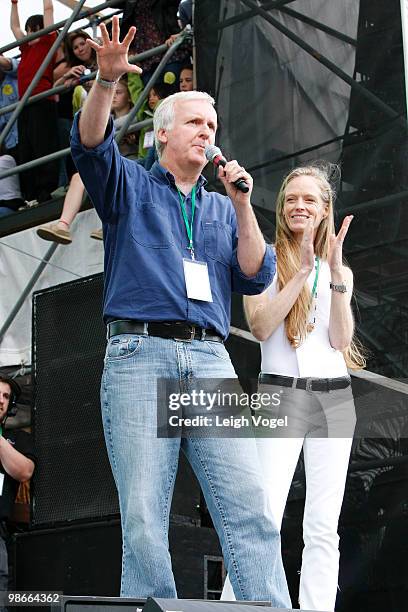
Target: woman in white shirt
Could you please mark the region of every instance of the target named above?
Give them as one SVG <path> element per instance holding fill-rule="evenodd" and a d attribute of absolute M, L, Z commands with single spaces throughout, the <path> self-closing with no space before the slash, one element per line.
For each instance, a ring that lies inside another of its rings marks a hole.
<path fill-rule="evenodd" d="M 277 271 L 272 284 L 262 295 L 244 297 L 245 310 L 252 333 L 261 343 L 262 361 L 259 392 L 280 395 L 280 405 L 272 411 L 274 416 L 287 417 L 288 427 L 275 434 L 260 432 L 258 443 L 259 454 L 272 511 L 277 524 L 281 524 L 288 494 L 300 452 L 303 448 L 306 478 L 306 495 L 303 528 L 304 546 L 300 579 L 299 603 L 302 609 L 334 611 L 336 598 L 339 560 L 337 528 L 343 497 L 355 420 L 355 410 L 347 367 L 364 368 L 364 359 L 353 341 L 354 324 L 350 305 L 353 283 L 352 271 L 343 265 L 342 246 L 353 216 L 346 216 L 339 232 L 335 236 L 333 206 L 334 194 L 325 170 L 316 166 L 295 168 L 284 180 L 277 198 L 276 213 L 276 239 Z M 227 599 L 232 593 L 226 585 L 222 598 Z"/>

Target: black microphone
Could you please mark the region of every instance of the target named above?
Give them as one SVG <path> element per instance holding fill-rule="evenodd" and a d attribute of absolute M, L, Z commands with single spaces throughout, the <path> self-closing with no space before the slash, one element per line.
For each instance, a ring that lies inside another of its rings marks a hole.
<path fill-rule="evenodd" d="M 213 145 L 207 145 L 205 149 L 205 155 L 208 161 L 212 163 L 217 167 L 221 166 L 225 167 L 227 160 L 223 156 L 221 150 L 217 147 Z M 237 189 L 244 193 L 248 193 L 249 188 L 245 180 L 241 178 L 233 182 Z"/>

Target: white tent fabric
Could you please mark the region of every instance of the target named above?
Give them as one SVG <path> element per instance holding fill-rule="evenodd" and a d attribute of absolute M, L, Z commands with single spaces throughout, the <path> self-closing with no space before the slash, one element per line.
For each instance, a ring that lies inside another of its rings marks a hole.
<path fill-rule="evenodd" d="M 100 222 L 94 210 L 90 210 L 79 214 L 73 226 L 73 241 L 71 245 L 59 245 L 35 286 L 33 291 L 71 281 L 77 278 L 103 272 L 103 243 L 89 238 L 90 232 L 100 227 Z M 39 239 L 34 228 L 0 239 L 0 327 L 3 325 L 37 267 L 52 243 Z M 31 336 L 32 300 L 30 295 L 25 301 L 21 309 L 0 343 L 0 366 L 31 364 Z"/>

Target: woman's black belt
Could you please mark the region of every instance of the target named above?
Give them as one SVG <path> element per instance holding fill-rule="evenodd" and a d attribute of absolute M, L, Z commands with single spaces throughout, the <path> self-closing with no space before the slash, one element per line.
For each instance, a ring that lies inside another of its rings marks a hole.
<path fill-rule="evenodd" d="M 272 374 L 262 373 L 259 376 L 259 384 L 268 384 L 306 390 L 309 391 L 319 391 L 328 392 L 334 390 L 346 388 L 352 384 L 349 376 L 333 378 L 302 378 L 290 377 Z"/>
<path fill-rule="evenodd" d="M 108 324 L 107 329 L 107 338 L 117 335 L 124 334 L 132 334 L 156 336 L 164 338 L 188 341 L 195 339 L 200 340 L 205 340 L 223 343 L 223 338 L 212 328 L 204 328 L 182 321 L 150 322 L 143 322 L 131 320 L 117 320 Z"/>

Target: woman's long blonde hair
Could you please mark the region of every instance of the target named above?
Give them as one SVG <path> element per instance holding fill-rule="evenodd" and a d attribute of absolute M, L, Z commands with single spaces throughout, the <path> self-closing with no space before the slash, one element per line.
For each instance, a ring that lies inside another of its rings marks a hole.
<path fill-rule="evenodd" d="M 293 169 L 284 179 L 277 197 L 276 206 L 276 241 L 275 245 L 277 258 L 277 283 L 280 291 L 292 279 L 300 267 L 300 247 L 288 225 L 284 213 L 285 195 L 288 184 L 295 178 L 302 176 L 309 176 L 314 178 L 319 185 L 321 197 L 327 207 L 327 216 L 323 218 L 317 230 L 314 242 L 314 253 L 322 260 L 326 262 L 328 255 L 330 235 L 335 233 L 334 216 L 334 205 L 335 193 L 328 179 L 329 165 L 326 169 L 322 167 L 310 165 Z M 298 348 L 307 337 L 307 325 L 311 302 L 311 293 L 309 287 L 305 284 L 285 320 L 285 331 L 290 344 L 294 348 Z M 359 341 L 353 338 L 352 342 L 343 352 L 347 367 L 351 369 L 360 369 L 365 367 L 366 363 Z"/>

